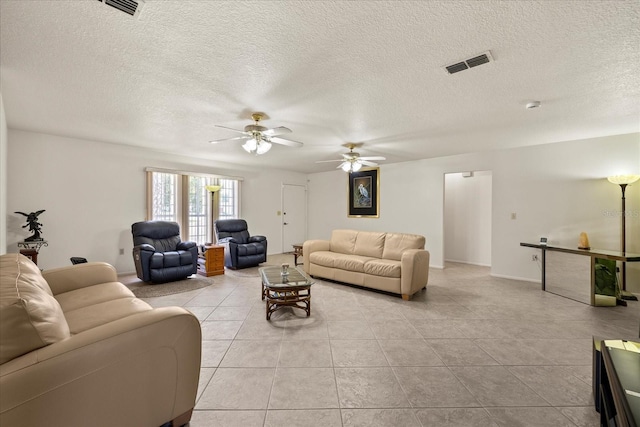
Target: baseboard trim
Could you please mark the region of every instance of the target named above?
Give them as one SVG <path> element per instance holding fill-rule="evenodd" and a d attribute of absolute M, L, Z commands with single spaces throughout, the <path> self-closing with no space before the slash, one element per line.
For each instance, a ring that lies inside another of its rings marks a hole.
<path fill-rule="evenodd" d="M 123 272 L 117 271 L 117 274 L 118 276 L 123 275 L 133 275 L 137 274 L 135 270 L 131 271 L 125 271 Z"/>
<path fill-rule="evenodd" d="M 450 262 L 463 264 L 479 266 L 486 267 L 491 267 L 491 264 L 478 263 L 466 261 L 449 259 L 445 259 L 445 262 Z"/>
<path fill-rule="evenodd" d="M 502 278 L 506 279 L 522 281 L 533 283 L 541 284 L 541 280 L 539 279 L 533 279 L 515 276 L 504 275 L 492 273 L 490 273 L 490 276 L 498 278 Z"/>

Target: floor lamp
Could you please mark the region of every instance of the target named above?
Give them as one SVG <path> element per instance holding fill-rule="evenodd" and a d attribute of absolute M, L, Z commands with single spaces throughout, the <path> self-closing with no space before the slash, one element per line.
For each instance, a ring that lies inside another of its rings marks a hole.
<path fill-rule="evenodd" d="M 624 254 L 626 251 L 626 216 L 625 193 L 626 187 L 640 179 L 640 175 L 618 175 L 616 176 L 608 176 L 608 181 L 614 184 L 620 185 L 622 193 L 621 225 L 621 250 Z M 622 278 L 622 294 L 623 299 L 630 299 L 637 300 L 637 298 L 631 294 L 626 292 L 626 263 L 622 261 L 622 270 L 621 274 Z"/>
<path fill-rule="evenodd" d="M 206 190 L 211 193 L 211 225 L 211 242 L 217 243 L 216 235 L 213 229 L 213 224 L 218 218 L 219 214 L 219 191 L 223 188 L 219 185 L 207 185 Z"/>

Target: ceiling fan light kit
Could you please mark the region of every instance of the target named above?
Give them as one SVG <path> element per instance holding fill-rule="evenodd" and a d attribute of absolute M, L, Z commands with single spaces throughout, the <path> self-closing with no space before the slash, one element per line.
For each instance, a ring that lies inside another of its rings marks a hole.
<path fill-rule="evenodd" d="M 344 161 L 339 167 L 344 171 L 350 173 L 359 171 L 363 165 L 359 162 L 350 162 Z"/>
<path fill-rule="evenodd" d="M 341 164 L 337 167 L 348 173 L 359 171 L 362 167 L 364 165 L 372 167 L 378 166 L 378 164 L 372 161 L 386 160 L 386 158 L 381 156 L 375 156 L 361 157 L 359 153 L 352 151 L 358 144 L 350 143 L 345 145 L 350 151 L 347 153 L 342 154 L 343 158 L 338 160 L 332 160 L 318 161 L 315 163 L 336 162 L 341 162 Z"/>
<path fill-rule="evenodd" d="M 249 153 L 259 155 L 264 154 L 270 150 L 272 146 L 272 144 L 265 140 L 262 140 L 260 136 L 256 136 L 246 141 L 246 143 L 242 145 L 242 148 Z"/>
<path fill-rule="evenodd" d="M 282 126 L 273 128 L 268 128 L 259 124 L 265 115 L 262 113 L 253 113 L 251 116 L 255 123 L 244 127 L 244 130 L 240 130 L 218 125 L 215 126 L 243 134 L 242 136 L 209 141 L 214 144 L 234 140 L 247 140 L 241 147 L 246 151 L 251 154 L 261 155 L 267 153 L 272 147 L 272 143 L 298 148 L 304 145 L 300 142 L 280 137 L 280 135 L 293 132 L 290 129 Z"/>

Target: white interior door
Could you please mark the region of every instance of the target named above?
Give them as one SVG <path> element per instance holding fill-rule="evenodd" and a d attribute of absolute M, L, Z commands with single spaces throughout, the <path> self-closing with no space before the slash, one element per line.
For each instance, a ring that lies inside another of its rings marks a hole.
<path fill-rule="evenodd" d="M 282 204 L 283 208 L 282 213 L 283 245 L 282 252 L 289 252 L 293 250 L 292 245 L 302 243 L 306 240 L 306 224 L 307 220 L 306 209 L 306 186 L 283 184 L 282 199 Z"/>

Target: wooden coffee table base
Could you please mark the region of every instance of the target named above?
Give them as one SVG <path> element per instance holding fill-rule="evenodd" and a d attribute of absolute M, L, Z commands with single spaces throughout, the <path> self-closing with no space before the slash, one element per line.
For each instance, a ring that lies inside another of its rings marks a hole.
<path fill-rule="evenodd" d="M 305 311 L 308 317 L 310 316 L 311 306 L 311 302 L 310 285 L 288 287 L 275 290 L 267 288 L 263 286 L 263 299 L 266 299 L 266 319 L 270 320 L 271 315 L 276 311 L 285 307 L 292 307 L 301 309 Z"/>
<path fill-rule="evenodd" d="M 265 267 L 259 269 L 262 283 L 261 290 L 263 300 L 266 300 L 266 319 L 270 320 L 272 314 L 281 308 L 286 307 L 291 307 L 304 310 L 309 318 L 311 309 L 311 294 L 310 289 L 314 282 L 301 268 L 297 267 L 290 268 L 285 264 L 281 267 Z"/>

